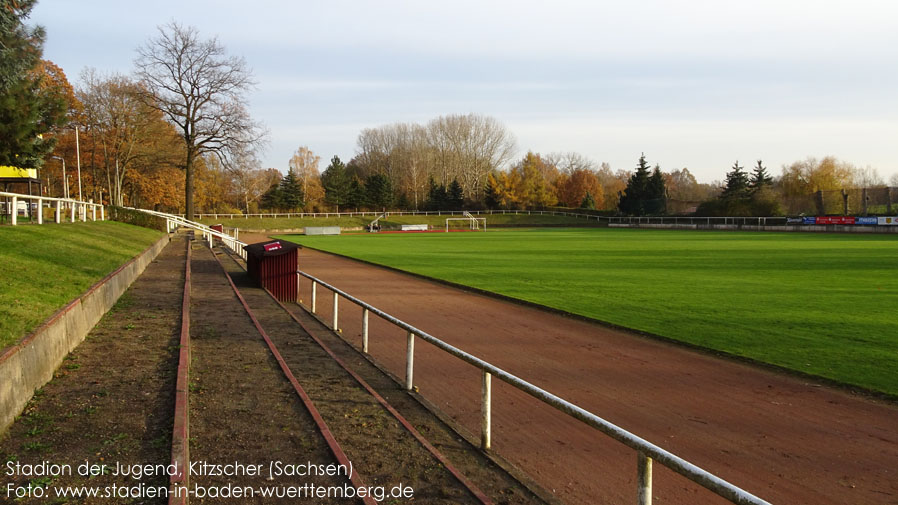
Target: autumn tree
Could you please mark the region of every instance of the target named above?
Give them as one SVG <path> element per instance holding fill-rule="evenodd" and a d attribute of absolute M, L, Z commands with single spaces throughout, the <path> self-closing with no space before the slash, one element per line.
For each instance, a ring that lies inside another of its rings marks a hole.
<path fill-rule="evenodd" d="M 630 177 L 632 174 L 624 170 L 613 171 L 608 163 L 602 163 L 595 173 L 600 185 L 603 190 L 603 198 L 604 204 L 599 207 L 608 210 L 617 210 L 619 205 L 620 196 L 626 188 Z"/>
<path fill-rule="evenodd" d="M 510 170 L 517 173 L 519 182 L 516 189 L 517 193 L 516 200 L 525 207 L 543 207 L 555 205 L 558 200 L 553 185 L 554 180 L 559 176 L 556 168 L 545 160 L 538 153 L 528 152 L 521 161 Z"/>
<path fill-rule="evenodd" d="M 194 163 L 200 157 L 211 154 L 226 162 L 239 153 L 256 149 L 264 136 L 260 126 L 251 119 L 246 108 L 246 94 L 254 84 L 251 74 L 243 58 L 228 56 L 217 38 L 202 40 L 197 29 L 173 22 L 158 28 L 159 34 L 139 48 L 136 61 L 137 73 L 146 91 L 144 96 L 147 103 L 161 111 L 178 129 L 184 142 L 185 197 L 186 218 L 194 219 Z"/>
<path fill-rule="evenodd" d="M 316 155 L 306 146 L 300 146 L 295 152 L 289 161 L 288 166 L 295 176 L 301 187 L 304 198 L 304 206 L 310 209 L 315 206 L 319 205 L 324 199 L 325 195 L 324 189 L 321 184 L 319 169 L 320 157 Z"/>
<path fill-rule="evenodd" d="M 506 209 L 518 208 L 521 203 L 521 193 L 520 189 L 521 181 L 521 172 L 516 170 L 504 171 L 497 170 L 488 175 L 488 183 L 493 189 L 496 206 Z"/>
<path fill-rule="evenodd" d="M 140 85 L 129 77 L 121 75 L 100 76 L 95 70 L 87 69 L 80 75 L 83 85 L 78 91 L 78 97 L 84 105 L 83 124 L 89 137 L 99 143 L 102 151 L 102 162 L 111 204 L 124 206 L 123 187 L 131 169 L 142 158 L 153 158 L 155 162 L 159 162 L 158 140 L 167 136 L 171 140 L 170 126 L 164 121 L 160 112 L 142 101 Z"/>
<path fill-rule="evenodd" d="M 592 202 L 593 208 L 600 207 L 603 203 L 603 190 L 598 178 L 592 170 L 585 168 L 576 168 L 564 174 L 559 179 L 559 184 L 556 185 L 558 189 L 558 199 L 565 207 L 575 208 L 580 206 L 588 193 Z"/>

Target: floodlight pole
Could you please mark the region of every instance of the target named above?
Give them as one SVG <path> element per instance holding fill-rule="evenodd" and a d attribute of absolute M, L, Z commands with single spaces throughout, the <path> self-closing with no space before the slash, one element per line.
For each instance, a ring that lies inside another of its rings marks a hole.
<path fill-rule="evenodd" d="M 83 201 L 82 193 L 81 172 L 80 159 L 79 126 L 75 124 L 76 155 L 77 168 L 78 186 L 78 200 Z"/>

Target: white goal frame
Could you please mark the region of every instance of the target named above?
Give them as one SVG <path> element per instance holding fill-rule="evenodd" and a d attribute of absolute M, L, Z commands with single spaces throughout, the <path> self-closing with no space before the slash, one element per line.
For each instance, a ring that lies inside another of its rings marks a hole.
<path fill-rule="evenodd" d="M 463 218 L 447 218 L 445 225 L 445 231 L 449 233 L 449 221 L 468 221 L 470 224 L 470 230 L 477 230 L 486 231 L 486 218 L 465 217 Z M 482 228 L 480 223 L 480 222 L 482 222 Z"/>

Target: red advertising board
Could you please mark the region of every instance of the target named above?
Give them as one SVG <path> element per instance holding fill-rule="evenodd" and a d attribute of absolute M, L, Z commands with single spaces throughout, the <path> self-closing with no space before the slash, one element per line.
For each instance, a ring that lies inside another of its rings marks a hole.
<path fill-rule="evenodd" d="M 855 225 L 855 217 L 851 216 L 817 216 L 816 219 L 816 224 L 850 225 Z"/>

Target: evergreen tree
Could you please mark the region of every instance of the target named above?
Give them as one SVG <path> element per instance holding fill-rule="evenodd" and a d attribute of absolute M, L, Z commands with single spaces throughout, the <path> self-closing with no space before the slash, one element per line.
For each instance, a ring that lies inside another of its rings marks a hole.
<path fill-rule="evenodd" d="M 355 175 L 351 180 L 346 203 L 348 207 L 357 209 L 366 205 L 367 203 L 367 197 L 365 188 L 361 180 Z"/>
<path fill-rule="evenodd" d="M 283 201 L 280 184 L 278 183 L 272 185 L 261 198 L 261 206 L 266 209 L 271 210 L 275 210 L 283 208 Z"/>
<path fill-rule="evenodd" d="M 281 181 L 279 186 L 281 206 L 289 210 L 294 210 L 301 209 L 304 205 L 304 196 L 302 187 L 293 170 L 289 170 L 287 174 Z"/>
<path fill-rule="evenodd" d="M 30 28 L 23 24 L 36 2 L 32 0 L 4 1 L 0 5 L 0 165 L 9 165 L 24 168 L 42 167 L 43 160 L 53 149 L 56 142 L 55 138 L 43 135 L 67 122 L 68 102 L 63 91 L 52 81 L 41 63 L 42 49 L 45 33 L 42 27 Z"/>
<path fill-rule="evenodd" d="M 749 179 L 747 174 L 743 171 L 743 167 L 739 166 L 737 161 L 734 165 L 731 171 L 726 174 L 726 185 L 720 197 L 724 199 L 737 199 L 749 197 Z"/>
<path fill-rule="evenodd" d="M 403 192 L 399 194 L 399 195 L 396 201 L 395 206 L 400 209 L 407 210 L 411 208 L 412 206 L 407 194 Z"/>
<path fill-rule="evenodd" d="M 585 196 L 582 201 L 580 205 L 580 209 L 595 210 L 596 207 L 594 199 L 589 191 L 587 191 Z"/>
<path fill-rule="evenodd" d="M 447 190 L 446 201 L 449 210 L 460 210 L 464 207 L 463 189 L 457 179 L 454 179 Z"/>
<path fill-rule="evenodd" d="M 392 185 L 388 177 L 382 174 L 374 174 L 366 178 L 365 185 L 368 203 L 378 209 L 382 209 L 391 205 L 393 200 Z"/>
<path fill-rule="evenodd" d="M 348 200 L 351 181 L 347 174 L 345 166 L 338 156 L 334 156 L 326 169 L 321 175 L 321 182 L 325 192 L 325 200 L 328 204 L 335 205 L 338 212 L 341 205 L 346 205 Z"/>
<path fill-rule="evenodd" d="M 41 58 L 45 32 L 42 27 L 28 28 L 23 21 L 28 18 L 37 0 L 2 0 L 0 7 L 0 92 L 4 92 L 23 79 L 29 70 L 35 67 Z"/>
<path fill-rule="evenodd" d="M 666 213 L 666 190 L 664 178 L 661 172 L 660 166 L 656 165 L 650 178 L 646 196 L 645 208 L 648 215 L 659 215 Z"/>
<path fill-rule="evenodd" d="M 500 197 L 497 190 L 494 177 L 491 174 L 487 179 L 486 185 L 484 191 L 484 202 L 487 208 L 492 210 L 500 207 Z"/>
<path fill-rule="evenodd" d="M 438 186 L 432 176 L 429 179 L 429 187 L 427 203 L 427 208 L 430 210 L 445 210 L 446 208 L 448 195 L 446 188 L 443 184 Z"/>
<path fill-rule="evenodd" d="M 767 172 L 767 168 L 762 165 L 762 160 L 758 160 L 756 165 L 753 170 L 749 183 L 751 191 L 755 192 L 766 186 L 771 186 L 774 182 Z"/>
<path fill-rule="evenodd" d="M 637 164 L 636 171 L 630 178 L 624 193 L 620 196 L 619 209 L 623 214 L 641 216 L 647 214 L 646 203 L 647 196 L 650 192 L 649 188 L 650 184 L 649 166 L 646 160 L 643 152 Z"/>

